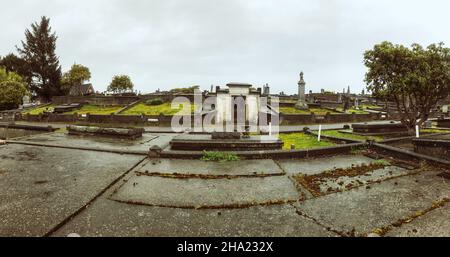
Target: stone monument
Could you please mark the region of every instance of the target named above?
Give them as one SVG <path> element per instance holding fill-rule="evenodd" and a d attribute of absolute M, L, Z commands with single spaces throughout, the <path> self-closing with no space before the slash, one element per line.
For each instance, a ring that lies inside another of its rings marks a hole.
<path fill-rule="evenodd" d="M 304 110 L 308 109 L 308 105 L 306 104 L 305 97 L 305 86 L 306 84 L 303 77 L 303 72 L 300 72 L 300 79 L 298 83 L 298 98 L 297 102 L 295 106 L 297 109 L 301 109 Z"/>

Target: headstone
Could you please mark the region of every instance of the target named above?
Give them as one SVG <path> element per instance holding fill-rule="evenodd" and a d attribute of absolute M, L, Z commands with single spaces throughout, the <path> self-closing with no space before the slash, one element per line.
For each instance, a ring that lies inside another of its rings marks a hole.
<path fill-rule="evenodd" d="M 23 100 L 23 105 L 31 103 L 30 102 L 30 97 L 27 95 L 25 95 L 22 100 Z"/>
<path fill-rule="evenodd" d="M 448 113 L 449 112 L 448 108 L 449 110 L 449 105 L 443 105 L 442 108 L 442 112 L 444 113 Z"/>

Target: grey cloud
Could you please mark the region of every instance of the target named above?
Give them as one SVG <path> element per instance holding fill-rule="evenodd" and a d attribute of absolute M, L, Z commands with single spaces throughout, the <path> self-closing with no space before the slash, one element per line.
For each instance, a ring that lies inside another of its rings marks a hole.
<path fill-rule="evenodd" d="M 442 41 L 448 44 L 450 37 L 446 30 L 450 20 L 446 13 L 450 6 L 448 1 L 383 1 L 315 0 L 298 1 L 254 0 L 249 1 L 227 0 L 134 0 L 128 1 L 110 0 L 48 1 L 17 0 L 2 3 L 3 10 L 0 19 L 1 32 L 0 55 L 4 55 L 14 50 L 14 45 L 18 45 L 24 37 L 23 32 L 33 22 L 43 15 L 50 16 L 52 26 L 59 36 L 57 52 L 65 71 L 75 62 L 87 65 L 93 74 L 92 82 L 97 90 L 104 90 L 114 74 L 130 74 L 138 90 L 148 93 L 158 88 L 165 89 L 196 84 L 206 89 L 212 84 L 222 85 L 230 81 L 252 82 L 256 87 L 268 82 L 274 92 L 296 93 L 296 84 L 300 70 L 304 71 L 308 90 L 318 91 L 322 88 L 339 91 L 348 85 L 359 92 L 364 86 L 363 80 L 365 71 L 362 61 L 363 52 L 382 40 L 388 40 L 409 45 L 414 42 L 425 44 Z"/>

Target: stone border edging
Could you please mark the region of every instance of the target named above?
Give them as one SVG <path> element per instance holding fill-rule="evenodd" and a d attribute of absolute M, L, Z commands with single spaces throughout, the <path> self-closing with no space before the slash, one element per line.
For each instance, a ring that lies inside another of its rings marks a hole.
<path fill-rule="evenodd" d="M 7 124 L 0 124 L 0 127 L 7 128 L 16 129 L 31 130 L 40 131 L 44 131 L 53 132 L 57 130 L 58 129 L 51 127 L 53 126 L 45 126 L 47 127 L 41 126 L 30 125 L 18 124 L 9 123 Z"/>
<path fill-rule="evenodd" d="M 101 152 L 105 152 L 121 154 L 140 155 L 148 155 L 148 151 L 135 151 L 125 150 L 105 149 L 98 148 L 84 147 L 65 146 L 48 144 L 39 143 L 35 143 L 26 141 L 6 140 L 7 145 L 8 144 L 17 144 L 35 146 L 49 147 L 58 148 L 70 149 L 79 150 L 84 150 Z"/>

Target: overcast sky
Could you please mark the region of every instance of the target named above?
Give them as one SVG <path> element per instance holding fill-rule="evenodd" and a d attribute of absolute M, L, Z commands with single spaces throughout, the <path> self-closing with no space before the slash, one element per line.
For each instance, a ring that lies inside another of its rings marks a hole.
<path fill-rule="evenodd" d="M 419 1 L 407 0 L 294 0 L 290 1 L 282 0 L 188 0 L 79 0 L 75 1 L 55 0 L 0 0 L 2 10 L 0 17 L 0 56 L 15 52 L 15 48 L 24 38 L 24 30 L 44 15 L 50 17 L 52 29 L 58 34 L 57 51 L 64 72 L 75 62 L 89 67 L 92 74 L 91 81 L 97 91 L 105 90 L 114 74 L 129 74 L 137 90 L 148 92 L 192 85 L 199 85 L 204 89 L 209 89 L 211 85 L 223 85 L 229 82 L 246 82 L 258 87 L 268 82 L 272 93 L 278 92 L 295 93 L 300 70 L 305 71 L 306 91 L 318 92 L 321 88 L 338 91 L 350 85 L 353 92 L 360 92 L 364 87 L 363 79 L 366 70 L 363 64 L 363 52 L 384 40 L 409 45 L 415 42 L 426 45 L 435 42 L 442 42 L 450 46 L 450 1 L 426 0 Z"/>

